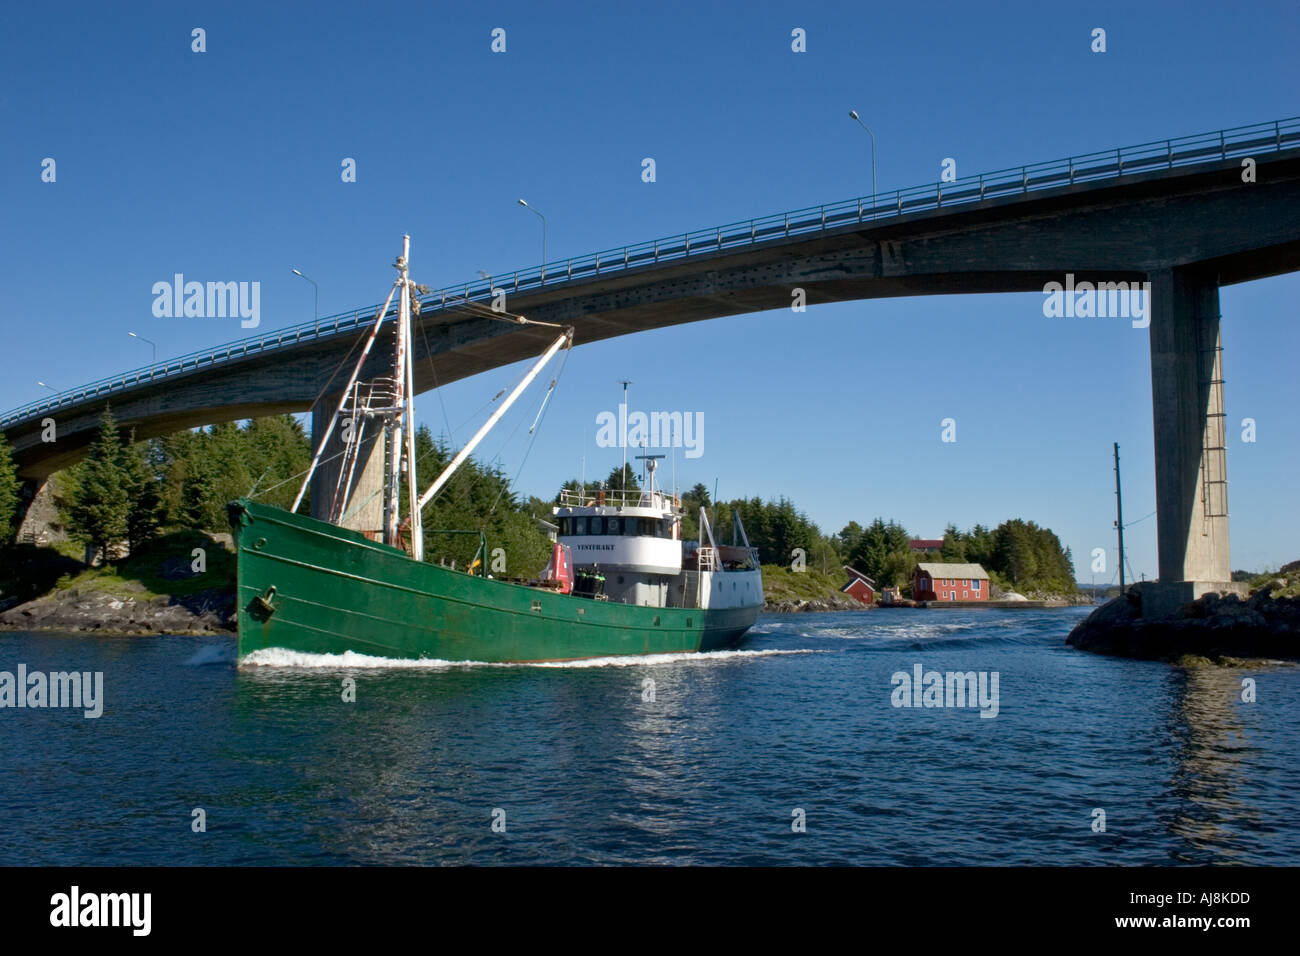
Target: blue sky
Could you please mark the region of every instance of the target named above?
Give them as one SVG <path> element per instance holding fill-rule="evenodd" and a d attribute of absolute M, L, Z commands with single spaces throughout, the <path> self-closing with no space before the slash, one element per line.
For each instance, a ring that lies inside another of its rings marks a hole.
<path fill-rule="evenodd" d="M 411 232 L 413 276 L 434 287 L 537 264 L 541 223 L 514 201 L 522 196 L 547 215 L 552 260 L 870 192 L 870 140 L 846 113 L 855 107 L 875 132 L 880 190 L 935 182 L 947 156 L 961 175 L 1300 114 L 1300 12 L 1290 3 L 861 4 L 803 3 L 445 4 L 111 3 L 10 9 L 0 35 L 0 324 L 0 408 L 39 398 L 37 378 L 66 389 L 145 363 L 151 354 L 128 330 L 158 342 L 160 359 L 244 336 L 237 320 L 154 318 L 151 285 L 181 271 L 191 278 L 261 282 L 262 332 L 312 318 L 312 287 L 290 272 L 297 267 L 319 283 L 322 315 L 371 304 L 386 295 L 402 233 Z M 731 317 L 575 349 L 518 486 L 544 496 L 579 470 L 586 435 L 587 475 L 606 474 L 621 453 L 594 447 L 596 414 L 617 407 L 620 379 L 633 379 L 631 408 L 703 413 L 704 456 L 676 463 L 679 483 L 716 482 L 721 495 L 788 496 L 826 530 L 884 515 L 922 536 L 1018 516 L 1053 527 L 1073 550 L 1084 582 L 1092 547 L 1113 548 L 1112 441 L 1122 443 L 1130 560 L 1137 574 L 1156 575 L 1154 497 L 1147 337 L 1121 320 L 1045 320 L 1036 294 L 880 300 Z M 1296 425 L 1299 277 L 1291 275 L 1222 290 L 1228 422 L 1255 417 L 1259 439 L 1229 447 L 1233 566 L 1255 568 L 1300 558 L 1300 510 L 1290 506 L 1300 465 Z M 516 365 L 443 389 L 448 418 L 457 427 L 523 370 Z M 515 474 L 542 394 L 535 389 L 483 446 Z M 432 393 L 418 401 L 421 418 L 441 432 L 442 410 Z M 341 158 L 357 159 L 357 183 L 340 182 Z M 1107 30 L 1107 53 L 1089 51 L 1092 28 Z M 957 419 L 957 442 L 940 442 L 942 418 Z M 57 160 L 57 183 L 41 183 L 42 158 Z M 792 28 L 807 30 L 807 53 L 791 52 Z M 207 53 L 191 52 L 192 28 L 206 29 Z M 641 159 L 656 159 L 657 182 L 641 182 Z M 489 50 L 494 27 L 506 29 L 506 53 Z"/>

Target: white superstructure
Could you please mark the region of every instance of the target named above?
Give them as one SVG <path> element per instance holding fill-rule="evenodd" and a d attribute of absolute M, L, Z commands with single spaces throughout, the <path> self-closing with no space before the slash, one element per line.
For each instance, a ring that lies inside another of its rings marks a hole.
<path fill-rule="evenodd" d="M 554 508 L 559 543 L 568 548 L 576 575 L 575 592 L 592 593 L 606 600 L 646 606 L 713 609 L 762 607 L 764 599 L 757 552 L 751 548 L 736 515 L 737 528 L 744 546 L 717 547 L 704 508 L 700 515 L 702 545 L 681 540 L 681 500 L 655 487 L 655 460 L 647 456 L 647 487 L 642 490 L 561 491 L 560 504 Z"/>

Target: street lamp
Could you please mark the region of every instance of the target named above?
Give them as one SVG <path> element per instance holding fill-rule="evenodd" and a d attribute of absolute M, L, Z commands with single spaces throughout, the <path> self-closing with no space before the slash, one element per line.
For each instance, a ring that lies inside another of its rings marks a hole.
<path fill-rule="evenodd" d="M 873 188 L 872 197 L 872 204 L 873 218 L 876 204 L 876 195 L 877 191 L 876 178 L 876 163 L 874 133 L 866 125 L 861 119 L 856 110 L 849 110 L 849 116 L 866 130 L 871 137 L 872 157 Z"/>
<path fill-rule="evenodd" d="M 544 284 L 547 258 L 546 250 L 547 238 L 547 226 L 546 217 L 533 207 L 528 204 L 523 198 L 517 200 L 518 204 L 537 214 L 542 221 L 542 255 L 541 278 L 542 283 Z"/>
<path fill-rule="evenodd" d="M 156 352 L 157 346 L 154 342 L 129 330 L 128 335 L 136 338 L 145 343 L 150 344 L 153 350 L 153 364 L 157 365 Z"/>
<path fill-rule="evenodd" d="M 309 282 L 313 285 L 315 292 L 314 310 L 315 328 L 316 333 L 319 334 L 319 311 L 318 307 L 319 295 L 319 289 L 317 283 L 305 275 L 295 268 L 292 272 L 302 278 Z"/>
<path fill-rule="evenodd" d="M 43 382 L 38 380 L 37 383 L 38 385 L 49 389 L 57 393 L 58 393 L 58 389 Z"/>

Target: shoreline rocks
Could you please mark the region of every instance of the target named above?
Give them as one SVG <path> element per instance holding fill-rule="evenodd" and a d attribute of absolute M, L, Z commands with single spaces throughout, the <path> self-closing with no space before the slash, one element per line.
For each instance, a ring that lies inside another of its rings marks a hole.
<path fill-rule="evenodd" d="M 230 588 L 216 588 L 186 596 L 153 596 L 143 592 L 138 596 L 75 586 L 60 589 L 0 613 L 0 630 L 64 631 L 127 636 L 150 635 L 172 635 L 195 636 L 234 633 L 234 595 Z"/>
<path fill-rule="evenodd" d="M 1244 601 L 1235 593 L 1210 593 L 1181 606 L 1175 613 L 1158 618 L 1142 618 L 1142 586 L 1136 585 L 1125 594 L 1100 606 L 1072 630 L 1065 643 L 1080 649 L 1108 655 L 1189 664 L 1217 663 L 1226 666 L 1235 666 L 1246 660 L 1300 661 L 1300 597 L 1271 596 L 1286 585 L 1284 581 L 1273 581 L 1260 588 Z"/>
<path fill-rule="evenodd" d="M 800 599 L 792 600 L 769 601 L 764 605 L 762 613 L 797 613 L 801 612 L 818 613 L 855 610 L 861 611 L 872 610 L 874 606 L 865 604 L 854 599 L 833 597 L 821 599 L 805 600 Z"/>

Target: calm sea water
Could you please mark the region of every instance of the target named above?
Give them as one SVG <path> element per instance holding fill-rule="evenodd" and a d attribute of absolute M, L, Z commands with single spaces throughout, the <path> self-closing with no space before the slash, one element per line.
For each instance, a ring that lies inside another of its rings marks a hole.
<path fill-rule="evenodd" d="M 1092 656 L 1063 646 L 1064 635 L 1086 609 L 1046 611 L 895 611 L 762 617 L 740 652 L 559 666 L 346 666 L 321 660 L 236 669 L 232 640 L 0 634 L 0 669 L 103 671 L 105 714 L 97 720 L 69 710 L 0 709 L 0 864 L 1038 864 L 1300 863 L 1300 726 L 1300 668 L 1190 669 Z M 892 674 L 924 670 L 998 672 L 998 716 L 983 719 L 978 708 L 902 708 L 891 705 Z M 1241 701 L 1243 677 L 1255 679 L 1257 702 Z M 194 808 L 205 810 L 207 831 L 193 833 Z M 347 677 L 356 680 L 356 701 L 341 700 Z M 1106 831 L 1094 832 L 1094 809 L 1104 810 Z"/>

